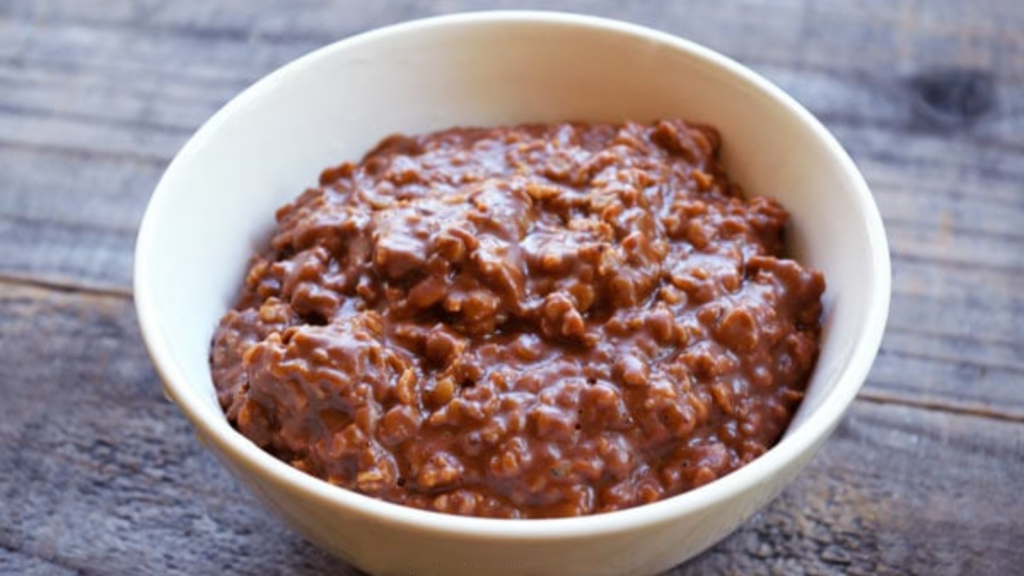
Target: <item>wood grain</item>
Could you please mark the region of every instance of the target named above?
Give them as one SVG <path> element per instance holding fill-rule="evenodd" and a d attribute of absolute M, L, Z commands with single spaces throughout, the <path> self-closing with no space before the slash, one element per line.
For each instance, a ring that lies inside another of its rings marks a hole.
<path fill-rule="evenodd" d="M 268 517 L 201 449 L 177 409 L 163 398 L 158 381 L 140 345 L 139 337 L 130 299 L 6 286 L 0 294 L 0 365 L 25 367 L 13 378 L 5 378 L 0 386 L 5 405 L 0 434 L 0 573 L 46 573 L 64 571 L 74 574 L 276 574 L 325 572 L 335 564 Z"/>
<path fill-rule="evenodd" d="M 364 30 L 412 18 L 465 10 L 530 7 L 574 11 L 619 18 L 685 36 L 728 54 L 777 83 L 815 113 L 849 151 L 870 184 L 886 223 L 894 263 L 893 302 L 888 331 L 865 390 L 835 437 L 791 489 L 724 543 L 672 574 L 1023 574 L 1024 508 L 1017 492 L 1024 465 L 1024 190 L 1024 7 L 1010 0 L 766 1 L 559 0 L 545 3 L 504 0 L 361 1 L 357 0 L 262 0 L 235 2 L 132 0 L 6 0 L 0 3 L 0 369 L 0 574 L 355 574 L 295 536 L 256 506 L 195 442 L 179 412 L 165 401 L 140 343 L 130 299 L 133 240 L 148 197 L 173 154 L 214 110 L 262 75 L 312 49 Z"/>
<path fill-rule="evenodd" d="M 1024 165 L 1019 162 L 1024 141 L 1024 81 L 1014 68 L 1022 51 L 1009 24 L 1021 16 L 991 10 L 936 12 L 934 21 L 916 22 L 903 3 L 895 13 L 879 13 L 868 9 L 789 2 L 718 9 L 711 2 L 696 2 L 683 14 L 677 6 L 647 3 L 625 6 L 609 1 L 564 6 L 633 20 L 696 38 L 744 60 L 776 81 L 822 117 L 864 169 L 886 220 L 897 274 L 891 331 L 875 385 L 896 396 L 924 391 L 932 401 L 1024 414 L 1024 400 L 1007 384 L 1020 376 L 1024 325 L 1024 294 L 1012 288 L 1024 284 Z M 12 25 L 1 27 L 0 76 L 0 188 L 22 192 L 0 196 L 0 251 L 9 255 L 0 262 L 0 275 L 105 289 L 129 288 L 134 234 L 147 198 L 167 161 L 197 125 L 233 94 L 270 69 L 316 46 L 366 27 L 458 8 L 484 7 L 478 3 L 439 3 L 358 10 L 348 3 L 311 2 L 289 7 L 287 19 L 265 17 L 285 11 L 281 3 L 206 5 L 184 2 L 170 7 L 118 1 L 113 3 L 69 2 L 48 4 L 46 12 L 30 1 L 4 4 Z M 963 54 L 942 64 L 990 71 L 999 90 L 993 108 L 967 124 L 944 124 L 922 114 L 920 95 L 912 83 L 940 63 L 929 52 L 894 46 L 915 43 L 923 36 L 949 43 L 952 17 L 962 18 L 963 29 L 998 31 L 978 48 L 961 43 Z M 886 53 L 873 48 L 855 59 L 839 57 L 859 44 L 849 37 L 844 45 L 822 29 L 843 34 L 867 30 L 893 44 Z M 899 66 L 878 66 L 896 53 Z M 936 348 L 960 353 L 936 358 Z"/>
<path fill-rule="evenodd" d="M 160 386 L 140 347 L 124 345 L 139 338 L 129 299 L 6 285 L 0 296 L 0 320 L 6 328 L 0 335 L 0 365 L 25 367 L 0 383 L 6 416 L 0 423 L 0 567 L 2 573 L 135 574 L 352 574 L 356 573 L 304 542 L 262 511 L 194 440 L 188 424 L 160 394 Z M 1017 544 L 1024 536 L 1024 508 L 1015 482 L 1024 472 L 1024 426 L 1017 423 L 860 401 L 817 459 L 781 497 L 731 537 L 695 561 L 671 572 L 679 576 L 703 574 L 1011 574 L 1024 564 L 1024 552 Z"/>

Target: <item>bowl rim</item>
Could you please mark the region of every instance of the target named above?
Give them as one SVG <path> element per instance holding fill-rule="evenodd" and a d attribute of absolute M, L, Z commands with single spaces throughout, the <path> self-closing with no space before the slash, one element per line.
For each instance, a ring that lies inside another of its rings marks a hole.
<path fill-rule="evenodd" d="M 826 438 L 836 426 L 864 382 L 880 346 L 888 315 L 891 293 L 891 272 L 888 246 L 881 217 L 864 178 L 834 136 L 803 106 L 768 80 L 730 58 L 687 39 L 641 25 L 596 16 L 540 10 L 497 10 L 458 13 L 412 20 L 371 30 L 331 43 L 286 63 L 239 93 L 207 120 L 176 154 L 156 186 L 140 224 L 134 262 L 134 298 L 143 340 L 168 396 L 185 414 L 201 438 L 250 471 L 259 469 L 264 478 L 293 492 L 299 491 L 364 518 L 375 518 L 382 523 L 470 540 L 552 541 L 626 532 L 643 525 L 666 522 L 711 507 L 755 487 L 759 480 L 776 476 Z M 264 451 L 231 427 L 222 413 L 211 412 L 191 387 L 170 351 L 171 346 L 161 327 L 150 265 L 163 205 L 168 201 L 170 175 L 183 168 L 229 117 L 312 63 L 360 45 L 424 30 L 497 23 L 569 26 L 651 42 L 723 71 L 771 100 L 799 119 L 838 162 L 855 193 L 855 201 L 865 217 L 874 282 L 869 286 L 866 327 L 856 341 L 832 391 L 802 424 L 800 434 L 786 434 L 775 446 L 750 463 L 702 487 L 664 500 L 623 510 L 580 517 L 512 520 L 461 516 L 417 509 L 384 501 L 338 487 L 300 471 Z"/>

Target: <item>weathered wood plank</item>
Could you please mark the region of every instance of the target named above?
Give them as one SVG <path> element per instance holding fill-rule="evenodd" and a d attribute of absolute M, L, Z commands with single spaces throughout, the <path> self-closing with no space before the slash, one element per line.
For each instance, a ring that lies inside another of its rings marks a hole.
<path fill-rule="evenodd" d="M 792 487 L 764 513 L 680 574 L 747 574 L 902 575 L 1017 574 L 1024 563 L 1024 552 L 1018 544 L 1024 539 L 1024 507 L 1016 494 L 1024 446 L 1024 423 L 998 423 L 982 418 L 859 402 L 823 451 Z"/>
<path fill-rule="evenodd" d="M 36 277 L 47 281 L 123 290 L 129 288 L 137 227 L 147 200 L 165 165 L 124 158 L 112 158 L 87 154 L 41 152 L 29 149 L 4 149 L 0 147 L 0 233 L 0 276 Z"/>
<path fill-rule="evenodd" d="M 149 196 L 164 169 L 164 165 L 113 159 L 98 156 L 63 154 L 41 154 L 37 151 L 7 149 L 0 154 L 0 171 L 7 193 L 0 196 L 0 214 L 8 217 L 45 223 L 87 226 L 135 233 Z"/>
<path fill-rule="evenodd" d="M 321 573 L 338 566 L 265 515 L 196 444 L 188 425 L 173 406 L 166 402 L 140 342 L 130 300 L 6 286 L 0 292 L 0 363 L 7 373 L 0 381 L 0 397 L 4 398 L 4 416 L 0 423 L 0 548 L 15 568 L 34 568 L 46 573 L 65 571 L 83 574 L 258 574 Z M 281 566 L 281 558 L 293 558 L 293 565 Z"/>
<path fill-rule="evenodd" d="M 760 69 L 802 99 L 806 93 L 822 116 L 843 118 L 848 122 L 880 122 L 928 129 L 917 113 L 907 122 L 906 108 L 919 106 L 920 100 L 910 81 L 938 65 L 988 73 L 997 84 L 996 108 L 970 128 L 974 134 L 1007 137 L 1018 133 L 1006 120 L 1020 124 L 1022 75 L 1014 75 L 1004 59 L 1024 65 L 1024 57 L 1010 24 L 994 10 L 972 9 L 952 32 L 964 31 L 984 40 L 979 47 L 949 40 L 951 31 L 919 22 L 894 20 L 885 13 L 840 13 L 843 20 L 814 3 L 794 2 L 721 6 L 713 2 L 688 3 L 683 7 L 630 3 L 624 6 L 606 0 L 579 4 L 592 12 L 651 24 L 701 40 Z M 171 10 L 111 10 L 88 2 L 48 5 L 14 2 L 8 13 L 25 19 L 0 29 L 0 45 L 11 45 L 6 61 L 22 69 L 53 67 L 78 72 L 69 80 L 82 83 L 84 76 L 107 73 L 119 80 L 131 71 L 133 88 L 157 83 L 173 92 L 177 85 L 190 80 L 211 82 L 210 91 L 229 83 L 234 89 L 221 94 L 225 97 L 272 68 L 308 50 L 367 28 L 404 18 L 489 5 L 484 3 L 424 3 L 414 8 L 368 9 L 360 4 L 357 19 L 348 3 L 273 3 L 229 5 L 210 9 L 179 2 Z M 894 68 L 893 52 L 865 50 L 865 42 L 875 47 L 918 34 L 944 46 L 942 51 L 959 50 L 942 61 L 935 58 L 936 51 L 908 52 Z M 837 31 L 863 35 L 870 26 L 890 27 L 891 37 L 876 29 L 870 38 L 852 38 Z M 29 15 L 45 23 L 45 34 L 34 32 L 40 25 L 30 26 Z M 811 80 L 789 81 L 792 73 L 810 74 Z"/>
<path fill-rule="evenodd" d="M 162 401 L 154 375 L 141 349 L 128 294 L 135 229 L 147 198 L 165 164 L 192 130 L 228 98 L 271 69 L 311 49 L 366 29 L 416 17 L 462 10 L 523 7 L 512 0 L 447 0 L 369 3 L 358 0 L 258 0 L 251 2 L 165 2 L 146 0 L 0 1 L 0 363 L 6 375 L 0 379 L 0 573 L 95 574 L 354 573 L 303 542 L 259 510 L 195 443 L 177 410 Z M 783 497 L 717 548 L 672 574 L 1013 574 L 1023 565 L 1024 511 L 1015 491 L 1024 463 L 1024 233 L 1024 9 L 1009 0 L 856 2 L 775 1 L 771 2 L 560 0 L 543 7 L 622 18 L 692 38 L 756 68 L 803 102 L 832 129 L 862 167 L 886 219 L 894 256 L 894 299 L 889 331 L 863 397 L 824 452 Z M 77 293 L 74 286 L 96 287 L 99 292 Z"/>
<path fill-rule="evenodd" d="M 260 509 L 194 440 L 187 422 L 161 396 L 159 384 L 141 346 L 129 300 L 4 284 L 0 297 L 0 364 L 7 369 L 0 390 L 6 404 L 0 430 L 0 569 L 64 574 L 356 574 L 304 542 Z M 1024 561 L 1024 506 L 1018 496 L 1016 479 L 1024 473 L 1024 421 L 1002 421 L 860 401 L 813 464 L 783 496 L 727 540 L 693 562 L 670 572 L 678 576 L 702 574 L 1012 574 Z"/>
<path fill-rule="evenodd" d="M 356 19 L 348 2 L 268 3 L 203 7 L 182 2 L 169 9 L 119 2 L 112 9 L 89 2 L 41 4 L 23 1 L 11 3 L 6 12 L 14 23 L 0 32 L 10 36 L 8 60 L 18 71 L 56 67 L 69 86 L 56 86 L 41 95 L 36 86 L 19 95 L 17 75 L 12 79 L 4 133 L 21 134 L 35 145 L 81 146 L 170 157 L 181 140 L 161 133 L 185 131 L 199 123 L 220 102 L 269 69 L 313 47 L 359 30 L 399 19 L 492 5 L 478 2 L 444 3 L 370 9 L 360 5 Z M 934 62 L 934 52 L 903 50 L 899 68 L 891 67 L 893 52 L 863 50 L 864 39 L 836 33 L 839 29 L 862 35 L 874 25 L 882 26 L 896 38 L 919 35 L 962 51 L 937 64 L 981 68 L 1001 82 L 996 109 L 969 127 L 972 137 L 992 139 L 995 129 L 997 144 L 1009 138 L 1020 150 L 1021 81 L 1003 61 L 1017 62 L 1024 58 L 1012 22 L 1020 16 L 1000 14 L 997 1 L 957 15 L 959 28 L 949 29 L 948 14 L 935 23 L 907 12 L 908 1 L 884 13 L 866 8 L 820 9 L 817 4 L 796 1 L 723 7 L 711 2 L 687 3 L 685 12 L 678 7 L 602 1 L 565 6 L 654 24 L 683 34 L 691 30 L 709 36 L 708 43 L 759 67 L 835 124 L 882 125 L 894 131 L 922 127 L 915 106 L 919 103 L 907 82 Z M 174 98 L 175 92 L 205 90 L 215 96 L 201 98 L 207 105 L 190 105 Z M 979 47 L 948 40 L 958 30 L 984 40 Z M 975 157 L 952 150 L 937 150 L 929 158 Z M 80 85 L 97 76 L 107 80 L 100 91 Z M 869 39 L 874 46 L 889 37 L 876 30 Z M 131 128 L 147 127 L 144 138 L 133 136 Z M 128 91 L 121 88 L 127 73 L 134 79 Z M 1014 153 L 998 164 L 1016 166 Z M 1020 170 L 1007 172 L 1007 179 L 1020 175 Z M 25 106 L 26 101 L 38 102 L 35 108 Z M 944 133 L 937 143 L 948 145 Z M 141 86 L 146 91 L 131 97 Z M 887 134 L 889 148 L 895 139 Z M 847 57 L 856 48 L 857 58 Z M 833 59 L 818 62 L 810 57 Z"/>
<path fill-rule="evenodd" d="M 243 34 L 226 27 L 238 7 L 209 9 L 186 5 L 170 10 L 130 10 L 122 3 L 102 15 L 57 3 L 45 19 L 47 34 L 29 33 L 22 52 L 0 67 L 0 123 L 9 142 L 0 144 L 0 189 L 16 191 L 0 198 L 0 275 L 124 290 L 130 283 L 134 231 L 146 200 L 165 163 L 194 126 L 249 80 L 315 42 L 309 39 L 266 32 Z M 897 267 L 892 325 L 914 335 L 890 336 L 873 385 L 898 394 L 927 394 L 929 399 L 1019 412 L 1024 401 L 1012 382 L 1018 376 L 1024 295 L 1012 288 L 1022 283 L 1023 168 L 1019 161 L 1023 132 L 1013 130 L 1022 98 L 1007 98 L 1024 90 L 1011 79 L 1004 83 L 997 109 L 965 125 L 922 125 L 906 77 L 889 71 L 814 68 L 795 56 L 789 64 L 764 64 L 767 72 L 827 120 L 864 168 L 887 221 Z M 122 49 L 151 29 L 162 29 L 142 52 Z M 198 47 L 222 57 L 203 59 L 202 66 L 182 66 Z M 769 27 L 757 40 L 772 45 L 779 27 Z M 264 26 L 248 12 L 235 26 Z M 367 14 L 365 24 L 395 12 Z M 782 3 L 779 11 L 803 9 L 796 3 Z M 683 17 L 669 9 L 664 25 Z M 302 21 L 293 30 L 322 24 Z M 727 12 L 726 21 L 749 17 Z M 262 46 L 248 59 L 250 43 Z M 300 5 L 299 13 L 324 4 Z M 799 29 L 810 25 L 804 20 L 791 24 Z M 122 80 L 129 73 L 134 80 L 126 86 Z M 964 377 L 972 384 L 965 394 Z"/>
<path fill-rule="evenodd" d="M 827 3 L 799 0 L 764 2 L 722 3 L 710 0 L 675 3 L 650 0 L 623 3 L 612 0 L 563 0 L 544 3 L 543 8 L 583 12 L 626 19 L 682 34 L 745 59 L 756 56 L 769 60 L 835 69 L 870 70 L 880 67 L 905 72 L 934 63 L 992 67 L 1002 70 L 1006 76 L 1024 77 L 1024 62 L 1019 51 L 1020 30 L 1024 29 L 1024 15 L 1008 0 L 978 0 L 970 3 L 905 0 L 884 3 L 832 2 Z M 0 8 L 0 15 L 19 20 L 52 23 L 73 22 L 93 27 L 134 27 L 149 35 L 162 32 L 207 37 L 259 38 L 268 41 L 288 42 L 303 37 L 321 43 L 361 30 L 411 18 L 455 11 L 525 7 L 514 0 L 458 0 L 454 1 L 367 3 L 356 0 L 305 0 L 301 2 L 270 0 L 243 3 L 157 2 L 82 0 L 42 5 L 31 0 L 11 0 Z M 22 45 L 13 45 L 8 51 L 15 53 Z"/>
<path fill-rule="evenodd" d="M 99 69 L 71 70 L 53 63 L 29 67 L 9 63 L 0 67 L 0 105 L 5 112 L 11 115 L 68 117 L 72 120 L 87 123 L 123 125 L 140 130 L 166 131 L 188 136 L 209 116 L 210 112 L 246 86 L 247 79 L 222 79 L 218 82 L 205 78 L 170 76 L 165 70 L 160 74 L 141 74 L 129 85 L 120 84 L 116 78 L 123 77 L 124 71 Z"/>
<path fill-rule="evenodd" d="M 13 2 L 7 14 L 24 18 L 0 29 L 14 47 L 0 72 L 9 89 L 2 92 L 0 123 L 24 145 L 72 147 L 168 159 L 186 135 L 230 95 L 275 66 L 323 42 L 393 19 L 477 6 L 473 3 L 422 4 L 418 9 L 360 10 L 356 20 L 345 3 L 266 4 L 203 8 L 180 2 L 174 9 L 148 9 L 126 2 L 100 10 L 90 2 L 42 5 L 29 2 Z M 858 158 L 896 153 L 890 160 L 904 169 L 910 163 L 930 170 L 939 158 L 962 179 L 966 172 L 987 171 L 989 176 L 1017 183 L 1022 173 L 1016 160 L 1023 145 L 1017 128 L 1023 119 L 1024 83 L 994 65 L 985 70 L 1001 81 L 994 109 L 966 126 L 922 126 L 916 106 L 920 105 L 908 82 L 929 63 L 928 53 L 913 55 L 901 71 L 877 66 L 864 54 L 813 67 L 804 61 L 807 54 L 822 52 L 815 47 L 795 49 L 775 36 L 779 30 L 798 40 L 829 22 L 864 33 L 857 25 L 879 20 L 890 26 L 895 22 L 887 13 L 842 13 L 852 21 L 838 24 L 831 12 L 798 2 L 725 8 L 705 2 L 686 7 L 686 12 L 638 3 L 634 8 L 619 8 L 617 3 L 597 2 L 585 4 L 598 13 L 656 22 L 664 27 L 696 27 L 719 41 L 758 45 L 745 59 L 798 96 L 836 128 L 859 132 L 847 137 L 871 141 L 851 146 Z M 988 60 L 1024 57 L 1014 34 L 983 36 Z M 982 6 L 966 15 L 961 23 L 964 28 L 1004 30 L 1006 18 Z M 929 27 L 901 21 L 897 34 L 931 33 Z M 788 58 L 777 64 L 765 56 L 764 46 L 781 46 Z M 923 131 L 922 140 L 905 145 L 895 134 Z M 290 26 L 293 36 L 277 36 L 265 27 Z M 765 26 L 760 11 L 771 11 L 779 26 Z M 833 47 L 834 55 L 859 47 L 852 38 L 850 45 Z M 834 43 L 833 33 L 802 42 Z M 741 34 L 725 33 L 747 21 L 753 24 Z M 967 57 L 946 60 L 945 65 L 969 65 Z M 276 10 L 286 12 L 288 17 L 263 18 Z M 935 39 L 945 39 L 949 32 L 939 29 Z M 991 188 L 989 182 L 981 182 L 979 194 Z M 998 51 L 990 46 L 1004 44 L 1008 50 Z M 129 74 L 133 81 L 126 87 L 123 80 Z"/>
<path fill-rule="evenodd" d="M 1024 406 L 1019 389 L 1024 373 L 1014 368 L 980 365 L 976 362 L 948 360 L 929 352 L 924 353 L 897 349 L 891 342 L 894 338 L 893 332 L 888 332 L 862 395 L 944 407 L 948 409 L 992 414 L 1007 418 L 1024 419 Z M 915 343 L 912 347 L 917 349 L 926 348 L 925 344 Z M 929 339 L 925 336 L 917 338 L 926 343 Z"/>
<path fill-rule="evenodd" d="M 130 231 L 70 224 L 55 225 L 51 220 L 12 219 L 0 215 L 0 238 L 11 238 L 15 240 L 0 258 L 3 264 L 0 279 L 33 281 L 49 284 L 82 287 L 97 290 L 129 293 L 132 261 L 131 250 L 124 247 L 134 245 L 135 232 Z M 43 250 L 33 250 L 32 246 L 46 246 Z M 39 270 L 48 270 L 47 274 L 40 274 Z"/>

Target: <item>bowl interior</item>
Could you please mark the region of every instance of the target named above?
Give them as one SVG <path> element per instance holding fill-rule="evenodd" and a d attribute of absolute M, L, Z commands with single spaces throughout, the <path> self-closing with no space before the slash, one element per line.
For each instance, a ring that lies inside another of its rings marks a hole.
<path fill-rule="evenodd" d="M 713 124 L 723 133 L 725 162 L 731 174 L 752 195 L 772 195 L 793 214 L 788 239 L 799 258 L 825 271 L 827 282 L 824 347 L 809 392 L 789 434 L 796 435 L 825 408 L 834 412 L 821 417 L 825 428 L 832 426 L 859 386 L 876 351 L 888 303 L 888 260 L 881 224 L 866 187 L 847 156 L 821 126 L 780 91 L 729 60 L 689 43 L 631 26 L 585 18 L 523 13 L 474 15 L 408 24 L 363 35 L 315 52 L 270 75 L 232 101 L 197 133 L 173 162 L 156 190 L 142 226 L 137 251 L 136 296 L 146 341 L 170 393 L 192 420 L 218 433 L 231 434 L 217 404 L 207 362 L 210 337 L 220 316 L 232 305 L 249 259 L 272 229 L 274 210 L 314 184 L 322 168 L 359 157 L 381 138 L 395 132 L 413 133 L 454 126 L 561 120 L 621 121 L 678 117 Z"/>

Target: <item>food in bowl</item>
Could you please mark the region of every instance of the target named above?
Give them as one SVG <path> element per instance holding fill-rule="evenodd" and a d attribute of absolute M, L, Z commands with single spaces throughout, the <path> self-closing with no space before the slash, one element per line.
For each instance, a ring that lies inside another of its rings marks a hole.
<path fill-rule="evenodd" d="M 806 109 L 760 75 L 711 50 L 663 32 L 612 20 L 546 12 L 502 12 L 449 15 L 380 29 L 329 45 L 282 67 L 231 100 L 186 143 L 161 178 L 141 223 L 136 251 L 134 296 L 142 335 L 167 394 L 194 427 L 197 436 L 244 488 L 299 534 L 365 573 L 437 576 L 611 576 L 660 574 L 719 542 L 787 486 L 823 446 L 864 383 L 884 333 L 890 293 L 890 264 L 884 228 L 867 183 L 841 145 Z M 389 133 L 421 134 L 449 126 L 494 126 L 576 119 L 595 122 L 676 118 L 700 119 L 723 133 L 722 158 L 731 178 L 744 184 L 748 195 L 773 194 L 793 217 L 785 232 L 787 253 L 823 272 L 829 284 L 823 300 L 819 354 L 805 394 L 783 437 L 764 455 L 701 488 L 645 505 L 581 517 L 520 521 L 433 513 L 340 489 L 289 465 L 238 432 L 224 416 L 210 372 L 210 342 L 221 316 L 235 304 L 249 257 L 266 245 L 276 209 L 290 201 L 325 166 L 360 157 Z"/>
<path fill-rule="evenodd" d="M 391 136 L 356 162 L 324 169 L 318 185 L 279 210 L 269 247 L 253 259 L 237 305 L 223 317 L 213 339 L 211 365 L 219 400 L 233 426 L 256 444 L 305 472 L 351 490 L 411 507 L 464 515 L 512 518 L 579 516 L 634 507 L 700 487 L 754 460 L 778 440 L 799 404 L 818 355 L 823 274 L 784 256 L 783 232 L 788 216 L 782 205 L 764 196 L 746 200 L 718 162 L 719 134 L 714 128 L 675 120 L 614 124 L 571 122 L 444 130 L 419 136 Z"/>

